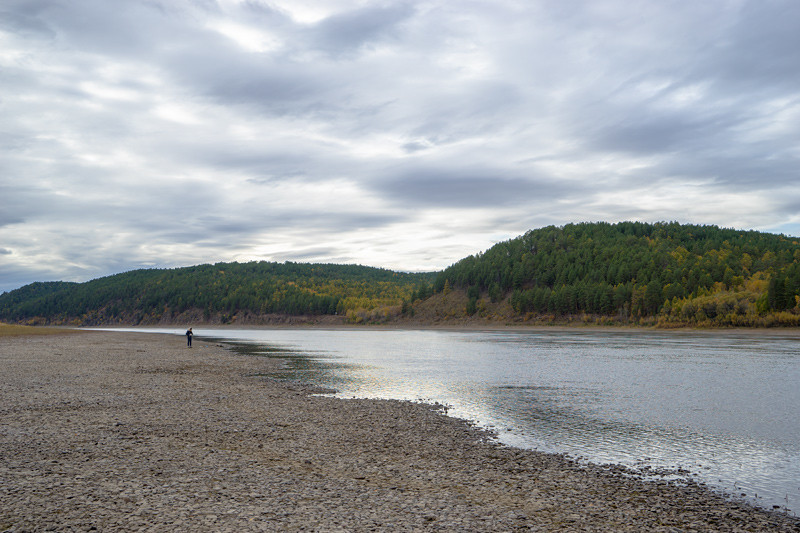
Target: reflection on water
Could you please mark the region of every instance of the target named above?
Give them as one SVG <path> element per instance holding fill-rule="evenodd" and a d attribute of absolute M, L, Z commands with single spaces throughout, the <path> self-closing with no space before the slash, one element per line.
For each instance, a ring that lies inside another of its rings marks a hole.
<path fill-rule="evenodd" d="M 242 342 L 259 355 L 283 359 L 284 367 L 277 377 L 300 380 L 339 391 L 339 396 L 438 401 L 451 406 L 450 414 L 494 427 L 502 441 L 511 445 L 565 453 L 594 462 L 688 470 L 699 480 L 738 496 L 745 494 L 764 506 L 800 507 L 800 342 L 797 337 L 731 333 L 690 333 L 635 331 L 573 331 L 489 332 L 266 329 L 206 331 L 211 336 Z"/>

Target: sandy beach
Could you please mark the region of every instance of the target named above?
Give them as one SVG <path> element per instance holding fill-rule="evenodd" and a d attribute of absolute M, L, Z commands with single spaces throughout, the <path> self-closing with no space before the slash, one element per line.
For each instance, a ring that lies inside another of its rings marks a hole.
<path fill-rule="evenodd" d="M 374 400 L 344 400 L 321 396 L 302 384 L 275 381 L 263 375 L 277 369 L 277 360 L 237 354 L 222 347 L 196 340 L 190 350 L 180 336 L 92 331 L 64 335 L 0 337 L 0 531 L 693 531 L 800 531 L 798 519 L 733 502 L 695 485 L 683 486 L 632 479 L 610 466 L 580 466 L 560 456 L 500 446 L 486 433 L 423 404 Z"/>

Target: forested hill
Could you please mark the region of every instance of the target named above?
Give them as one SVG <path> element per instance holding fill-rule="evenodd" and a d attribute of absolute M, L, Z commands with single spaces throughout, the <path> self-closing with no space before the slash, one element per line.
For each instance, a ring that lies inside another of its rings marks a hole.
<path fill-rule="evenodd" d="M 585 223 L 537 229 L 462 260 L 438 273 L 409 274 L 362 266 L 264 262 L 230 263 L 161 270 L 138 270 L 81 283 L 37 283 L 0 295 L 0 321 L 36 324 L 81 324 L 270 323 L 301 315 L 311 320 L 359 322 L 452 323 L 550 323 L 631 324 L 672 326 L 799 326 L 800 318 L 800 244 L 796 238 L 772 234 L 675 223 Z"/>
<path fill-rule="evenodd" d="M 414 303 L 414 308 L 431 317 L 449 314 L 455 319 L 463 307 L 463 316 L 546 322 L 580 320 L 596 323 L 637 323 L 665 325 L 746 326 L 798 325 L 800 292 L 800 245 L 798 239 L 774 234 L 671 223 L 626 223 L 584 223 L 533 230 L 520 237 L 498 244 L 483 253 L 465 258 L 440 273 L 431 289 L 439 297 L 435 304 Z M 454 306 L 445 300 L 458 300 L 458 294 L 463 294 L 462 303 Z"/>
<path fill-rule="evenodd" d="M 399 314 L 403 300 L 408 300 L 418 287 L 431 282 L 434 275 L 399 273 L 383 269 L 351 265 L 252 262 L 248 263 L 221 263 L 182 268 L 137 270 L 80 283 L 51 282 L 31 284 L 0 296 L 0 321 L 38 324 L 66 324 L 83 325 L 114 324 L 231 323 L 261 323 L 292 315 L 316 316 L 337 314 L 353 322 L 383 319 L 387 313 Z"/>

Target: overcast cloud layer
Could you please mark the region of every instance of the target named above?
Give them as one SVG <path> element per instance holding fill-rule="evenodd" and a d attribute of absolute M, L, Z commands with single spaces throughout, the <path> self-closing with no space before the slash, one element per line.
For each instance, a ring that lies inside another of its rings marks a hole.
<path fill-rule="evenodd" d="M 434 270 L 539 226 L 585 221 L 670 220 L 800 235 L 800 2 L 793 0 L 716 1 L 546 0 L 427 1 L 283 0 L 2 0 L 0 12 L 0 292 L 37 280 L 83 280 L 132 269 L 254 259 L 367 264 L 401 270 Z"/>

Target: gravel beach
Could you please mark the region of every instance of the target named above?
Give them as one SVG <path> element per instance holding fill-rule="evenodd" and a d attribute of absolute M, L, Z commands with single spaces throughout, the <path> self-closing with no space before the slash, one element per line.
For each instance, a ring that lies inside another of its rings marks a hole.
<path fill-rule="evenodd" d="M 798 519 L 725 500 L 701 487 L 633 480 L 612 467 L 577 465 L 561 456 L 500 446 L 486 433 L 423 404 L 374 400 L 344 400 L 314 395 L 315 389 L 263 377 L 280 363 L 261 357 L 240 355 L 219 346 L 196 340 L 190 350 L 181 336 L 91 331 L 61 335 L 0 337 L 0 531 L 660 531 L 800 531 Z"/>

